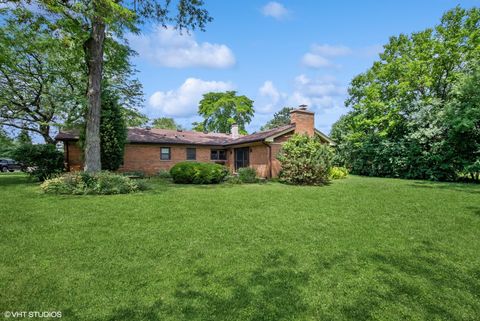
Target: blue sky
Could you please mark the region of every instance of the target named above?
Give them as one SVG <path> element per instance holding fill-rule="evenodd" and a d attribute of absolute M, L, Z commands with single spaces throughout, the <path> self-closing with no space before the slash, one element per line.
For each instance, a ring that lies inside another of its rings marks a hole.
<path fill-rule="evenodd" d="M 258 130 L 282 106 L 296 106 L 303 103 L 316 113 L 316 128 L 328 133 L 333 123 L 347 110 L 344 106 L 348 84 L 353 77 L 369 68 L 390 36 L 423 30 L 438 23 L 443 12 L 458 5 L 467 8 L 480 5 L 480 1 L 452 1 L 448 0 L 396 1 L 238 1 L 206 0 L 206 8 L 214 19 L 207 27 L 205 32 L 196 31 L 189 35 L 181 35 L 172 29 L 165 29 L 152 25 L 144 26 L 142 34 L 128 36 L 131 46 L 140 54 L 133 60 L 139 72 L 138 76 L 144 87 L 145 103 L 143 110 L 150 118 L 166 116 L 174 118 L 188 129 L 192 122 L 199 119 L 196 112 L 201 94 L 210 91 L 223 91 L 233 89 L 255 101 L 256 116 L 247 128 L 250 132 Z"/>

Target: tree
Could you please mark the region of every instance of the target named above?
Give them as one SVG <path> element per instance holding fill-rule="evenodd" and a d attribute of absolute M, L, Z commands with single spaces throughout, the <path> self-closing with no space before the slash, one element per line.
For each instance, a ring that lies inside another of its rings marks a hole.
<path fill-rule="evenodd" d="M 212 20 L 207 11 L 202 8 L 203 4 L 202 0 L 179 0 L 172 17 L 170 10 L 171 0 L 162 1 L 158 0 L 131 1 L 101 0 L 81 1 L 69 0 L 61 1 L 39 0 L 35 2 L 36 10 L 44 10 L 49 19 L 54 20 L 56 25 L 72 34 L 77 43 L 82 43 L 84 50 L 84 57 L 87 68 L 87 88 L 86 95 L 88 106 L 86 121 L 85 148 L 84 154 L 85 158 L 85 172 L 95 172 L 101 170 L 100 149 L 100 137 L 99 133 L 101 109 L 101 87 L 104 69 L 104 52 L 106 40 L 114 38 L 120 39 L 126 29 L 138 33 L 138 25 L 147 20 L 155 20 L 165 27 L 172 22 L 179 30 L 188 30 L 197 28 L 204 30 L 205 24 Z M 24 2 L 30 5 L 30 0 Z"/>
<path fill-rule="evenodd" d="M 219 92 L 211 92 L 203 95 L 203 98 L 199 104 L 198 114 L 205 119 L 200 123 L 193 123 L 194 129 L 198 131 L 207 131 L 225 133 L 230 133 L 232 124 L 237 124 L 239 128 L 239 132 L 246 135 L 245 125 L 249 124 L 254 114 L 253 101 L 244 95 L 240 96 L 236 96 L 236 91 L 228 91 L 223 93 Z"/>
<path fill-rule="evenodd" d="M 267 130 L 279 127 L 290 124 L 290 111 L 294 110 L 293 109 L 292 107 L 283 107 L 281 110 L 275 113 L 273 119 L 269 120 L 265 125 L 260 128 L 260 130 Z"/>
<path fill-rule="evenodd" d="M 87 73 L 82 61 L 83 47 L 72 39 L 72 35 L 39 13 L 18 8 L 0 13 L 5 20 L 0 29 L 0 48 L 2 52 L 0 59 L 0 123 L 7 126 L 27 130 L 32 133 L 41 135 L 46 143 L 55 143 L 51 128 L 54 126 L 77 127 L 84 123 L 87 108 L 85 97 Z M 109 38 L 105 42 L 105 67 L 104 78 L 108 80 L 111 91 L 115 91 L 119 98 L 126 114 L 133 115 L 138 112 L 137 108 L 142 102 L 142 88 L 137 79 L 133 78 L 135 71 L 128 59 L 134 54 L 127 46 Z"/>
<path fill-rule="evenodd" d="M 0 128 L 0 156 L 3 157 L 11 157 L 11 152 L 13 148 L 15 145 L 14 141 L 5 131 L 1 126 Z"/>
<path fill-rule="evenodd" d="M 102 169 L 114 171 L 118 169 L 123 162 L 124 148 L 127 137 L 127 129 L 124 117 L 119 103 L 119 99 L 111 92 L 105 89 L 102 95 L 102 112 L 100 126 L 101 150 L 101 155 Z"/>
<path fill-rule="evenodd" d="M 182 128 L 182 126 L 178 124 L 177 124 L 173 118 L 162 117 L 160 118 L 154 119 L 152 122 L 152 127 L 155 128 L 162 129 L 166 129 L 177 130 L 175 129 L 181 130 Z"/>
<path fill-rule="evenodd" d="M 28 130 L 24 129 L 22 129 L 16 139 L 18 144 L 32 144 L 32 140 L 29 134 Z"/>
<path fill-rule="evenodd" d="M 353 79 L 348 90 L 349 95 L 346 104 L 351 110 L 332 127 L 332 135 L 338 144 L 336 162 L 345 164 L 356 174 L 439 180 L 454 180 L 458 175 L 458 168 L 452 146 L 448 143 L 449 131 L 445 117 L 446 110 L 452 99 L 456 84 L 478 66 L 480 39 L 477 35 L 480 22 L 480 9 L 476 8 L 465 10 L 458 7 L 445 13 L 437 26 L 409 35 L 402 34 L 396 37 L 391 37 L 383 52 L 371 68 Z"/>

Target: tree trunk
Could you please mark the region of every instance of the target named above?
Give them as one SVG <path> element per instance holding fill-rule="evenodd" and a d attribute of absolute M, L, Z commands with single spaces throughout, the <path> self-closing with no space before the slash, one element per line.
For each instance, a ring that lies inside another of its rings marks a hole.
<path fill-rule="evenodd" d="M 55 139 L 50 136 L 50 126 L 48 125 L 41 125 L 40 124 L 39 129 L 44 140 L 46 144 L 55 144 Z"/>
<path fill-rule="evenodd" d="M 103 62 L 103 57 L 105 33 L 105 25 L 99 16 L 92 20 L 92 30 L 89 39 L 85 42 L 84 47 L 88 71 L 88 86 L 87 90 L 88 110 L 86 121 L 85 146 L 85 163 L 84 170 L 87 172 L 97 172 L 101 170 L 100 147 L 100 131 L 101 99 L 101 89 Z"/>

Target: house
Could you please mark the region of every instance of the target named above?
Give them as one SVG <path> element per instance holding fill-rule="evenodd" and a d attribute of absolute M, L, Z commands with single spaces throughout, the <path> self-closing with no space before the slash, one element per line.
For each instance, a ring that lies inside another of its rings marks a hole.
<path fill-rule="evenodd" d="M 213 162 L 226 165 L 233 173 L 239 168 L 248 166 L 256 169 L 258 176 L 268 178 L 277 176 L 282 166 L 276 157 L 283 143 L 289 139 L 294 133 L 306 134 L 310 136 L 316 135 L 324 143 L 334 145 L 332 140 L 314 127 L 314 113 L 308 110 L 303 105 L 296 109 L 291 111 L 291 123 L 281 127 L 248 135 L 240 135 L 236 125 L 232 126 L 231 134 L 159 129 L 137 128 L 129 128 L 123 163 L 119 171 L 124 172 L 142 171 L 147 175 L 155 175 L 161 170 L 168 170 L 176 163 L 186 161 Z M 78 144 L 79 135 L 72 132 L 60 132 L 55 139 L 63 142 L 67 167 L 69 171 L 79 170 L 83 167 L 82 152 Z"/>

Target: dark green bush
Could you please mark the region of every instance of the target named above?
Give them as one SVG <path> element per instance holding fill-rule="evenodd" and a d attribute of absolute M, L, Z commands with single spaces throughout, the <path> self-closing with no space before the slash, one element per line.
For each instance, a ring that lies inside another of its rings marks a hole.
<path fill-rule="evenodd" d="M 328 183 L 330 170 L 331 166 L 332 152 L 329 147 L 323 144 L 319 140 L 303 135 L 295 134 L 284 144 L 277 158 L 282 162 L 282 169 L 279 176 L 280 181 L 284 183 L 299 185 L 322 185 Z"/>
<path fill-rule="evenodd" d="M 21 144 L 14 149 L 12 153 L 13 158 L 22 165 L 22 170 L 27 172 L 32 177 L 41 181 L 42 181 L 56 174 L 58 174 L 64 171 L 64 157 L 63 152 L 59 151 L 53 144 Z"/>
<path fill-rule="evenodd" d="M 135 192 L 144 189 L 144 185 L 137 180 L 133 180 L 125 176 L 104 171 L 97 173 L 75 172 L 66 173 L 50 179 L 45 180 L 41 185 L 41 189 L 46 193 L 53 194 L 68 194 L 77 195 L 96 194 L 100 195 L 119 194 L 123 194 Z"/>
<path fill-rule="evenodd" d="M 228 174 L 227 168 L 221 165 L 212 163 L 190 162 L 180 162 L 173 166 L 170 171 L 170 175 L 175 183 L 188 184 L 214 184 L 222 182 Z"/>
<path fill-rule="evenodd" d="M 258 181 L 256 174 L 257 174 L 255 169 L 250 167 L 246 167 L 238 169 L 237 173 L 238 173 L 239 180 L 244 183 L 254 183 Z"/>

